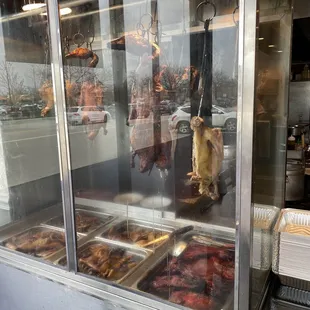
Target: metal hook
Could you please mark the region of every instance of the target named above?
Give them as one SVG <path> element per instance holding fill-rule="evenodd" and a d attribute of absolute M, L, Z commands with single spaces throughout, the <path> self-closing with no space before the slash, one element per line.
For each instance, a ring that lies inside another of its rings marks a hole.
<path fill-rule="evenodd" d="M 79 32 L 77 33 L 73 36 L 73 40 L 74 44 L 78 46 L 78 47 L 82 46 L 85 42 L 85 38 L 84 35 Z"/>
<path fill-rule="evenodd" d="M 235 16 L 236 13 L 239 9 L 239 5 L 237 5 L 233 12 L 232 16 L 233 18 L 233 20 L 236 26 L 238 26 L 239 25 L 239 21 L 236 21 Z"/>
<path fill-rule="evenodd" d="M 211 22 L 216 15 L 216 7 L 214 3 L 207 1 L 203 1 L 197 6 L 196 11 L 196 16 L 198 20 L 205 23 L 207 21 Z M 199 13 L 201 8 L 205 7 L 203 6 L 207 7 L 209 4 L 213 9 L 213 15 L 205 20 L 202 19 L 203 15 L 202 13 L 201 15 L 202 16 L 200 19 L 200 14 Z"/>
<path fill-rule="evenodd" d="M 138 22 L 136 26 L 136 30 L 138 35 L 144 38 L 146 33 L 147 33 L 148 30 L 147 30 L 141 22 Z"/>

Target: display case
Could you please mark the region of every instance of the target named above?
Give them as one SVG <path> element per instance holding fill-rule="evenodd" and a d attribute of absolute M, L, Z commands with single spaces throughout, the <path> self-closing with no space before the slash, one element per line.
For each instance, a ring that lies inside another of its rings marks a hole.
<path fill-rule="evenodd" d="M 281 39 L 292 15 L 290 3 L 250 0 L 230 1 L 171 0 L 119 1 L 80 0 L 64 1 L 50 0 L 46 3 L 38 1 L 4 1 L 1 7 L 0 30 L 1 71 L 0 75 L 1 107 L 1 193 L 0 260 L 14 267 L 56 281 L 125 309 L 245 309 L 258 307 L 271 267 L 271 232 L 283 202 L 285 178 L 276 168 L 283 165 L 282 155 L 272 143 L 283 136 L 282 131 L 272 131 L 268 117 L 262 120 L 255 95 L 272 97 L 284 104 L 277 109 L 277 124 L 284 125 L 287 102 L 286 82 L 289 76 L 289 59 L 280 58 L 280 50 L 270 56 L 260 53 L 261 30 L 271 24 L 275 32 L 269 37 L 277 40 L 289 58 L 290 43 Z M 272 179 L 273 190 L 267 199 L 261 199 L 257 168 L 268 156 L 273 158 L 263 175 Z M 282 70 L 282 76 L 267 83 L 260 69 L 276 63 Z M 263 133 L 254 143 L 260 129 Z M 266 156 L 266 143 L 271 147 Z"/>

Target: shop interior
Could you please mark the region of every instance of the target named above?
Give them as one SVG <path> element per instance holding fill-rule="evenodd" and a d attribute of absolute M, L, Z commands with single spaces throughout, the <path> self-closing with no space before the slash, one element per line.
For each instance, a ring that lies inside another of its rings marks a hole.
<path fill-rule="evenodd" d="M 237 206 L 237 190 L 241 183 L 238 177 L 240 97 L 238 102 L 239 69 L 238 64 L 240 42 L 238 1 L 163 0 L 123 1 L 80 0 L 43 2 L 22 0 L 7 1 L 0 0 L 0 185 L 0 265 L 7 259 L 16 270 L 0 269 L 9 284 L 0 291 L 0 308 L 15 293 L 17 305 L 26 299 L 31 304 L 30 296 L 19 286 L 17 296 L 10 274 L 34 285 L 38 284 L 36 277 L 30 279 L 15 272 L 20 269 L 55 282 L 42 285 L 40 294 L 61 291 L 57 284 L 61 283 L 77 290 L 55 301 L 58 309 L 63 309 L 74 295 L 77 310 L 82 310 L 87 298 L 99 298 L 88 302 L 94 307 L 125 309 L 236 309 L 235 273 L 239 258 L 235 253 Z M 310 249 L 310 26 L 310 3 L 306 0 L 295 0 L 293 7 L 290 0 L 259 0 L 257 9 L 254 108 L 253 116 L 253 152 L 249 151 L 252 173 L 251 206 L 252 210 L 250 309 L 310 309 L 310 275 L 307 265 Z M 50 18 L 55 2 L 58 6 L 60 32 L 56 35 L 50 28 L 58 26 Z M 65 116 L 64 127 L 59 125 L 61 112 Z M 61 64 L 55 64 L 56 55 L 61 55 Z M 55 87 L 59 79 L 63 89 Z M 38 298 L 38 304 L 45 303 L 44 298 Z M 33 10 L 26 5 L 39 5 Z M 199 124 L 191 122 L 195 117 Z"/>

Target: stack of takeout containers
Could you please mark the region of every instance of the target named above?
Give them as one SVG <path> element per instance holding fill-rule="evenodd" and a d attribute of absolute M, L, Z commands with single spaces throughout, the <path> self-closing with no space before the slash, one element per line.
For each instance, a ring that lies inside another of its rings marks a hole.
<path fill-rule="evenodd" d="M 310 290 L 310 274 L 309 270 L 310 258 L 310 211 L 290 209 L 283 209 L 281 213 L 274 230 L 273 240 L 274 244 L 273 255 L 273 264 L 272 268 L 274 273 L 278 274 L 282 284 L 295 287 L 302 289 Z"/>
<path fill-rule="evenodd" d="M 275 222 L 279 213 L 279 208 L 272 206 L 258 204 L 254 204 L 254 213 L 253 246 L 253 253 L 252 264 L 253 268 L 261 270 L 266 270 L 270 269 L 272 260 L 272 230 L 275 224 Z"/>

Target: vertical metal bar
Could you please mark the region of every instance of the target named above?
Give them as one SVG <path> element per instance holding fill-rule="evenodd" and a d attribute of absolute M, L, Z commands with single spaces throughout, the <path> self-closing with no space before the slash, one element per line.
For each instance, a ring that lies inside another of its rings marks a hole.
<path fill-rule="evenodd" d="M 57 136 L 60 167 L 60 173 L 62 193 L 63 212 L 66 234 L 66 245 L 68 268 L 69 271 L 77 271 L 76 246 L 75 215 L 74 217 L 74 205 L 72 189 L 70 150 L 66 112 L 65 89 L 63 70 L 60 23 L 60 18 L 58 4 L 58 0 L 48 0 L 48 18 L 50 35 L 51 55 L 51 63 L 54 99 L 54 104 L 56 113 Z"/>
<path fill-rule="evenodd" d="M 239 42 L 238 65 L 238 83 L 237 140 L 237 158 L 236 163 L 237 167 L 236 202 L 236 246 L 235 269 L 235 288 L 234 309 L 249 309 L 250 302 L 251 282 L 252 222 L 251 224 L 253 211 L 252 204 L 252 172 L 253 150 L 254 101 L 255 96 L 256 42 L 257 8 L 257 0 L 240 0 L 239 23 Z"/>
<path fill-rule="evenodd" d="M 129 157 L 130 153 L 129 132 L 129 128 L 126 124 L 126 120 L 128 116 L 128 105 L 129 103 L 127 81 L 127 73 L 126 52 L 112 51 L 113 84 L 114 86 L 114 100 L 116 103 L 116 113 L 115 117 L 116 121 L 117 151 L 117 155 L 119 179 L 119 192 L 131 192 L 132 190 L 131 174 Z M 122 7 L 118 10 L 113 10 L 110 14 L 110 27 L 113 36 L 120 32 L 120 29 L 124 29 L 125 33 L 125 18 L 124 13 L 123 0 L 121 0 L 116 3 Z M 116 4 L 111 2 L 110 7 Z M 122 16 L 124 18 L 116 18 Z M 118 19 L 119 23 L 116 22 Z"/>

